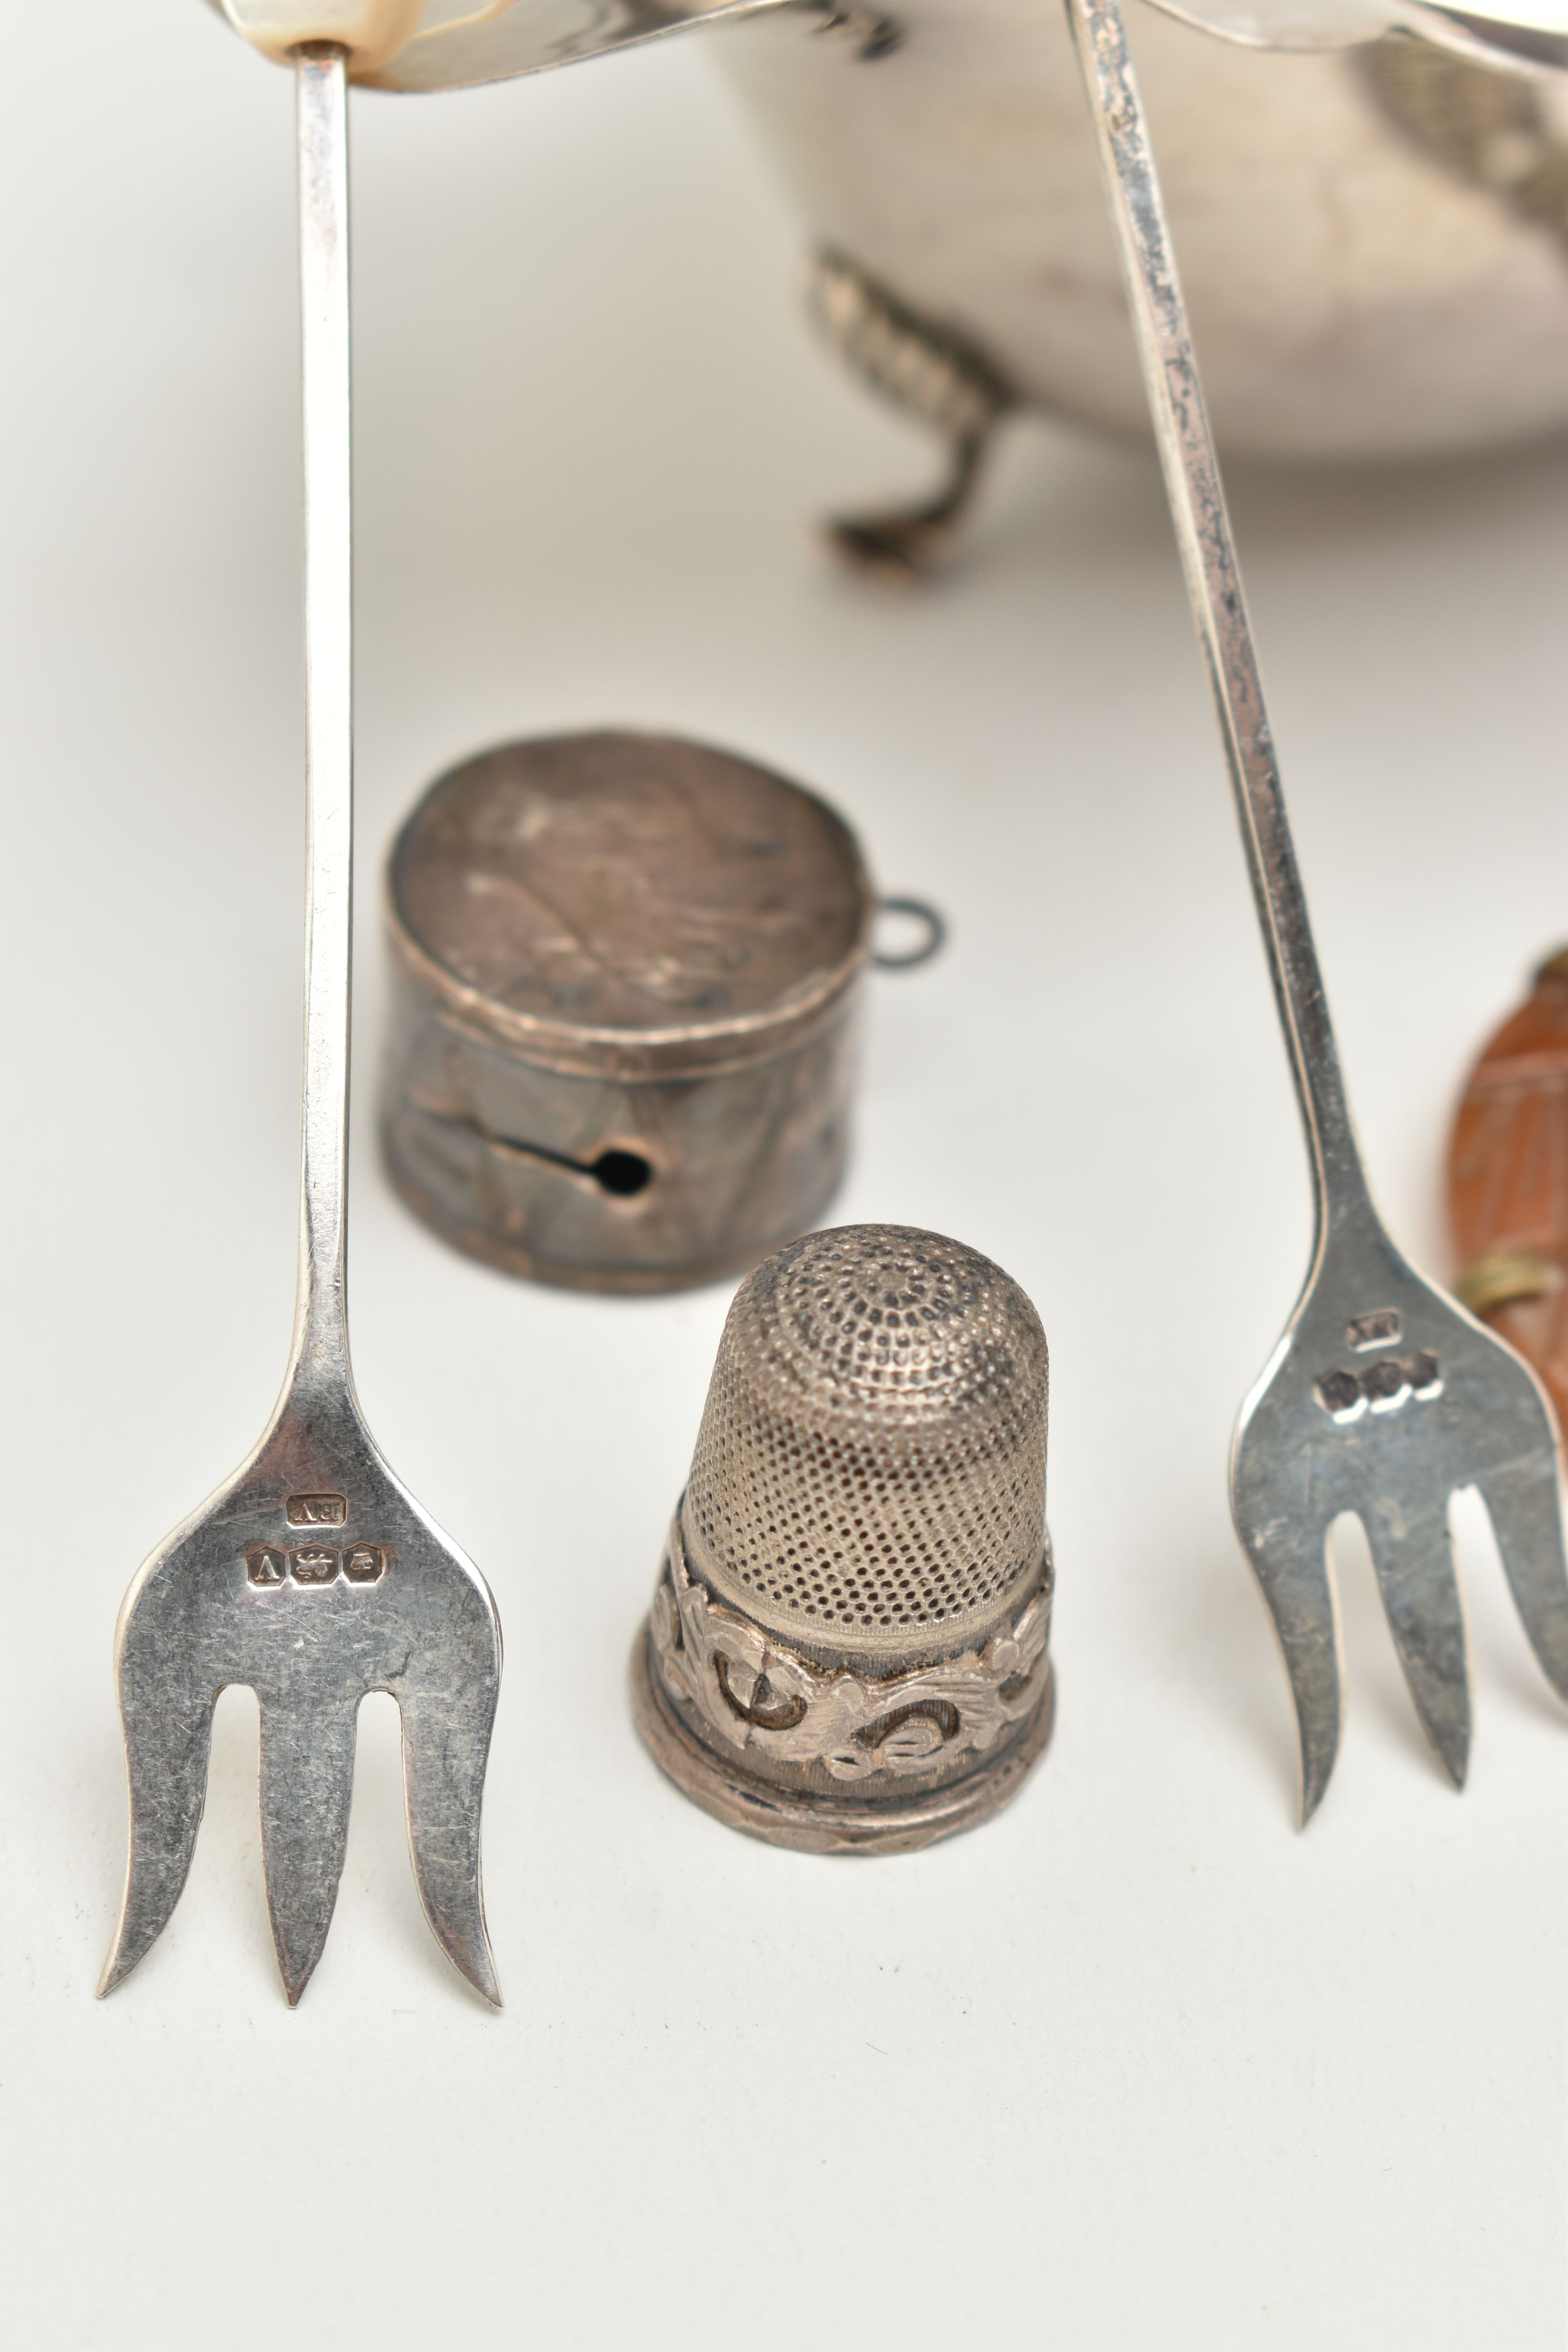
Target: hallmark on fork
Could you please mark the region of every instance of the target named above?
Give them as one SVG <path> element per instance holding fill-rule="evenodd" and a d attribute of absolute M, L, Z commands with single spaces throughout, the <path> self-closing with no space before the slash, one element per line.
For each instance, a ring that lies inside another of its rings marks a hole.
<path fill-rule="evenodd" d="M 1349 1322 L 1346 1331 L 1347 1345 L 1352 1349 L 1360 1351 L 1398 1341 L 1402 1335 L 1401 1318 L 1397 1309 L 1390 1307 L 1357 1316 Z"/>
<path fill-rule="evenodd" d="M 389 1545 L 359 1543 L 341 1548 L 315 1545 L 289 1549 L 271 1543 L 250 1547 L 244 1554 L 248 1582 L 258 1589 L 276 1589 L 287 1581 L 316 1589 L 334 1582 L 341 1577 L 350 1584 L 365 1585 L 379 1581 L 385 1572 L 392 1554 Z"/>
<path fill-rule="evenodd" d="M 288 1497 L 285 1509 L 286 1521 L 291 1528 L 340 1527 L 346 1523 L 348 1511 L 346 1496 L 336 1492 L 292 1494 Z"/>
<path fill-rule="evenodd" d="M 1319 1377 L 1313 1392 L 1321 1408 L 1338 1423 L 1349 1424 L 1367 1411 L 1384 1412 L 1398 1409 L 1412 1399 L 1429 1401 L 1440 1393 L 1442 1383 L 1436 1357 L 1424 1349 L 1403 1359 L 1386 1357 L 1360 1370 L 1335 1369 Z"/>

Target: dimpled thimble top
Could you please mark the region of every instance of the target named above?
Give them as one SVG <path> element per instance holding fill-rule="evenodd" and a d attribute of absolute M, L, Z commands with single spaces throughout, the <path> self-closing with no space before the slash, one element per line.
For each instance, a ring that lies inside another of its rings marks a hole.
<path fill-rule="evenodd" d="M 681 1515 L 693 1568 L 760 1624 L 825 1652 L 885 1650 L 890 1664 L 917 1651 L 960 1646 L 978 1623 L 997 1614 L 1039 1570 L 1044 1541 L 1047 1349 L 1038 1316 L 1019 1286 L 979 1253 L 929 1231 L 893 1225 L 855 1225 L 813 1234 L 767 1260 L 740 1288 L 724 1328 Z"/>

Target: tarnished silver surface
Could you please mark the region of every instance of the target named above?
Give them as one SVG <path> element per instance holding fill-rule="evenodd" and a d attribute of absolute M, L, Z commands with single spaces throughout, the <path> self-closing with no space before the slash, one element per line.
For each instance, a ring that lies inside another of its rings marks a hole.
<path fill-rule="evenodd" d="M 350 56 L 350 78 L 356 82 L 390 90 L 428 91 L 484 84 L 575 62 L 699 25 L 742 17 L 784 6 L 800 6 L 823 20 L 847 19 L 864 45 L 876 46 L 882 23 L 877 12 L 858 7 L 839 9 L 816 0 L 386 0 L 378 7 L 364 0 L 208 0 L 208 5 L 270 54 L 287 56 L 300 42 L 336 37 L 353 44 L 364 23 L 367 44 L 361 57 Z M 370 46 L 372 28 L 384 36 Z"/>
<path fill-rule="evenodd" d="M 1282 1642 L 1300 1724 L 1304 1820 L 1323 1796 L 1341 1727 L 1339 1623 L 1327 1553 L 1328 1528 L 1341 1512 L 1356 1512 L 1367 1533 L 1391 1629 L 1417 1711 L 1446 1769 L 1463 1785 L 1470 1728 L 1465 1631 L 1446 1517 L 1450 1491 L 1473 1485 L 1483 1493 L 1528 1636 L 1554 1689 L 1568 1699 L 1568 1607 L 1556 1433 L 1543 1391 L 1522 1360 L 1408 1265 L 1384 1231 L 1372 1204 L 1353 1130 L 1288 822 L 1233 542 L 1156 175 L 1117 0 L 1067 0 L 1106 173 L 1175 529 L 1218 713 L 1254 888 L 1305 1123 L 1314 1190 L 1317 1231 L 1307 1283 L 1279 1346 L 1242 1408 L 1230 1473 L 1235 1519 Z"/>
<path fill-rule="evenodd" d="M 779 1842 L 826 1850 L 892 1850 L 945 1833 L 989 1812 L 1046 1744 L 1052 1700 L 1047 1646 L 1053 1580 L 1044 1527 L 1047 1354 L 1037 1315 L 1019 1286 L 976 1252 L 919 1229 L 874 1224 L 814 1234 L 769 1260 L 740 1288 L 726 1324 L 691 1465 L 633 1669 L 638 1719 L 661 1765 L 707 1810 Z"/>
<path fill-rule="evenodd" d="M 1021 1736 L 998 1754 L 985 1771 L 926 1790 L 862 1800 L 852 1791 L 823 1799 L 753 1777 L 692 1739 L 671 1704 L 645 1626 L 634 1644 L 629 1674 L 629 1695 L 636 1726 L 658 1767 L 696 1804 L 726 1825 L 792 1850 L 827 1853 L 882 1854 L 910 1851 L 981 1824 L 1009 1802 L 1044 1753 L 1054 1727 L 1055 1685 L 1048 1658 L 1039 1667 L 1040 1687 Z"/>
<path fill-rule="evenodd" d="M 820 1767 L 835 1782 L 883 1786 L 927 1774 L 933 1759 L 982 1755 L 1033 1713 L 1039 1694 L 1034 1676 L 1047 1656 L 1051 1600 L 1049 1567 L 1012 1625 L 952 1657 L 898 1674 L 823 1667 L 735 1609 L 718 1602 L 690 1572 L 679 1510 L 667 1540 L 664 1576 L 656 1592 L 648 1627 L 650 1660 L 667 1691 L 699 1716 L 721 1755 L 731 1750 L 739 1761 L 762 1735 L 763 1765 Z"/>
<path fill-rule="evenodd" d="M 704 24 L 739 18 L 791 5 L 789 0 L 511 0 L 511 5 L 487 9 L 481 22 L 476 11 L 448 33 L 442 28 L 437 7 L 428 11 L 431 31 L 416 38 L 389 65 L 363 78 L 369 86 L 401 91 L 427 91 L 510 79 L 582 60 Z"/>
<path fill-rule="evenodd" d="M 300 1247 L 295 1337 L 282 1395 L 265 1436 L 240 1469 L 146 1561 L 129 1591 L 118 1624 L 114 1655 L 129 1771 L 130 1851 L 123 1906 L 99 1991 L 118 1986 L 162 1931 L 185 1883 L 203 1808 L 214 1704 L 226 1685 L 249 1685 L 259 1698 L 261 1841 L 274 1941 L 289 2003 L 297 2002 L 323 1949 L 342 1872 L 352 1791 L 357 1704 L 369 1690 L 389 1691 L 401 1706 L 409 1846 L 426 1917 L 454 1963 L 489 2001 L 500 2000 L 481 1908 L 479 1807 L 501 1663 L 499 1622 L 485 1582 L 392 1474 L 363 1423 L 350 1370 L 344 1289 L 352 866 L 351 511 L 346 90 L 341 55 L 304 57 L 298 66 L 302 331 L 306 457 L 309 882 Z"/>
<path fill-rule="evenodd" d="M 677 738 L 607 730 L 502 745 L 439 777 L 403 826 L 388 865 L 387 922 L 395 984 L 381 1110 L 386 1162 L 404 1199 L 444 1238 L 510 1273 L 576 1287 L 641 1292 L 682 1288 L 740 1271 L 821 1219 L 841 1176 L 848 1143 L 860 985 L 868 960 L 894 967 L 924 960 L 941 939 L 941 919 L 914 900 L 888 901 L 888 910 L 920 918 L 926 936 L 904 957 L 873 954 L 874 897 L 856 837 L 824 801 L 753 761 Z"/>

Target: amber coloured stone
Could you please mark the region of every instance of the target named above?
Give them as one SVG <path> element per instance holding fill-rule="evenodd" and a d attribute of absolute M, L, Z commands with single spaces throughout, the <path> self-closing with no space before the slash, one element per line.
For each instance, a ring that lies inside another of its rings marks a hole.
<path fill-rule="evenodd" d="M 1466 1304 L 1521 1350 L 1545 1381 L 1562 1423 L 1568 1423 L 1568 950 L 1563 950 L 1540 967 L 1531 995 L 1489 1040 L 1465 1085 L 1450 1145 L 1448 1174 L 1450 1220 L 1461 1268 L 1457 1286 Z"/>

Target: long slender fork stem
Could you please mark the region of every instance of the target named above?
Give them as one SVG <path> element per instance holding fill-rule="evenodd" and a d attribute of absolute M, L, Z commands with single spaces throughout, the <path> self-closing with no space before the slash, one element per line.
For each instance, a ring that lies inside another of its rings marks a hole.
<path fill-rule="evenodd" d="M 1153 157 L 1117 0 L 1066 0 L 1094 120 L 1167 490 L 1193 607 L 1216 704 L 1277 997 L 1313 1163 L 1320 1245 L 1325 1223 L 1370 1206 L 1288 821 L 1223 488 L 1203 397 Z"/>
<path fill-rule="evenodd" d="M 351 400 L 347 91 L 344 51 L 315 43 L 297 55 L 297 111 L 304 457 L 308 846 L 307 940 L 300 1258 L 292 1372 L 348 1374 L 345 1242 L 352 906 L 353 731 Z"/>

